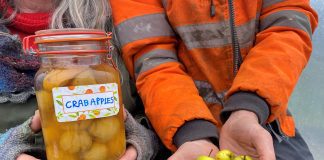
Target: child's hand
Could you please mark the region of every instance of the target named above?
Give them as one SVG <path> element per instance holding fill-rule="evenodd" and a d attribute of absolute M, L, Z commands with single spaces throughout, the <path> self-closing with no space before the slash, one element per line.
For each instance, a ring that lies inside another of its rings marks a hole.
<path fill-rule="evenodd" d="M 215 157 L 215 154 L 218 152 L 218 148 L 210 141 L 206 139 L 200 139 L 202 140 L 198 140 L 187 142 L 181 145 L 178 149 L 168 160 L 194 160 L 200 156 L 201 155 L 208 155 L 212 157 Z"/>
<path fill-rule="evenodd" d="M 258 122 L 257 116 L 252 112 L 247 111 L 243 110 L 233 112 L 222 128 L 220 135 L 220 149 L 228 149 L 232 151 L 238 155 L 247 155 L 251 156 L 254 160 L 275 160 L 275 156 L 272 138 L 269 132 L 264 129 Z"/>

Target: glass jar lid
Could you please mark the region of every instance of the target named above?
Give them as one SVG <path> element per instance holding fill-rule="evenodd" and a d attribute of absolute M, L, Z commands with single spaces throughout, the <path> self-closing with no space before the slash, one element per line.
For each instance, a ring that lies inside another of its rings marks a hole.
<path fill-rule="evenodd" d="M 35 35 L 26 37 L 23 40 L 23 48 L 26 54 L 32 54 L 41 55 L 44 54 L 73 54 L 96 53 L 108 53 L 110 49 L 110 45 L 111 33 L 107 33 L 101 30 L 78 28 L 71 28 L 67 29 L 53 29 L 37 31 Z"/>

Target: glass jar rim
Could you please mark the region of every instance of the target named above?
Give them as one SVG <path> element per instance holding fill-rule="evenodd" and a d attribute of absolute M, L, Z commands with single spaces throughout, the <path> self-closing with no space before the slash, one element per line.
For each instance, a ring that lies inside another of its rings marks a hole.
<path fill-rule="evenodd" d="M 72 53 L 76 54 L 91 53 L 108 53 L 110 50 L 110 44 L 109 40 L 111 39 L 111 33 L 107 33 L 101 30 L 96 29 L 76 28 L 68 28 L 66 29 L 53 29 L 43 30 L 37 31 L 35 35 L 24 38 L 23 43 L 24 47 L 24 51 L 27 52 L 34 51 L 37 55 L 46 54 L 67 54 Z M 79 43 L 79 47 L 74 47 L 73 49 L 72 44 L 70 49 L 64 50 L 50 51 L 46 51 L 43 46 L 52 45 L 62 45 L 63 42 L 68 47 L 71 43 L 71 42 L 75 43 Z M 89 45 L 90 42 L 92 45 L 96 44 L 100 47 L 87 47 L 80 47 L 82 45 Z M 77 49 L 82 48 L 84 49 Z"/>
<path fill-rule="evenodd" d="M 55 32 L 72 32 L 70 31 L 77 32 L 99 32 L 106 33 L 103 31 L 98 29 L 94 29 L 80 28 L 65 28 L 63 29 L 48 29 L 36 31 L 35 34 L 38 35 L 43 34 L 47 34 Z"/>

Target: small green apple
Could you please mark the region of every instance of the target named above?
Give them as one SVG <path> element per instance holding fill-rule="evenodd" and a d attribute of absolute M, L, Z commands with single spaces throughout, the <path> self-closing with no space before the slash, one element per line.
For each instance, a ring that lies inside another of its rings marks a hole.
<path fill-rule="evenodd" d="M 234 153 L 229 150 L 222 150 L 218 152 L 216 156 L 216 160 L 232 160 L 234 157 Z"/>
<path fill-rule="evenodd" d="M 235 160 L 253 160 L 250 156 L 240 155 L 242 156 L 238 156 L 233 159 Z"/>
<path fill-rule="evenodd" d="M 238 156 L 233 159 L 234 160 L 242 160 L 244 159 L 240 156 Z"/>
<path fill-rule="evenodd" d="M 200 156 L 195 160 L 216 160 L 214 158 L 207 156 Z"/>

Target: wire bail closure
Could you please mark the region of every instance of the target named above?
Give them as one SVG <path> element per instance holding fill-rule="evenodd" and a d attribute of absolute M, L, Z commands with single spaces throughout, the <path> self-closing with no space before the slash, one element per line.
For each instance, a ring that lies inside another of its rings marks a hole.
<path fill-rule="evenodd" d="M 39 34 L 25 37 L 23 40 L 23 49 L 25 54 L 39 55 L 46 54 L 62 54 L 77 53 L 75 54 L 82 53 L 108 53 L 109 51 L 110 45 L 109 41 L 112 37 L 111 38 L 112 32 L 108 33 L 102 32 L 97 31 L 97 32 L 93 31 L 89 32 L 89 31 L 70 31 L 66 32 L 59 32 L 43 34 Z M 46 44 L 62 42 L 75 42 L 78 41 L 106 41 L 107 46 L 107 50 L 71 50 L 51 51 L 42 51 L 40 50 L 38 45 L 41 44 Z M 36 38 L 65 35 L 79 35 L 77 34 L 102 35 L 102 37 L 96 38 L 62 38 L 58 39 L 42 40 L 36 40 Z"/>
<path fill-rule="evenodd" d="M 24 54 L 32 55 L 37 56 L 49 54 L 77 54 L 100 53 L 105 53 L 107 54 L 107 58 L 115 69 L 118 70 L 117 67 L 112 58 L 112 54 L 113 46 L 109 43 L 112 38 L 112 33 L 110 32 L 106 33 L 98 30 L 84 31 L 78 31 L 72 30 L 70 31 L 64 31 L 38 34 L 30 36 L 23 38 L 23 48 Z M 106 47 L 99 49 L 81 49 L 75 50 L 71 49 L 55 51 L 48 51 L 40 49 L 40 45 L 48 44 L 48 45 L 57 43 L 68 42 L 81 42 L 84 41 L 102 42 L 104 43 Z M 43 39 L 41 39 L 45 37 L 66 36 L 70 36 L 68 35 L 72 35 L 76 37 L 61 38 Z M 78 36 L 76 35 L 90 35 L 88 36 L 95 35 L 99 37 L 77 37 Z"/>

